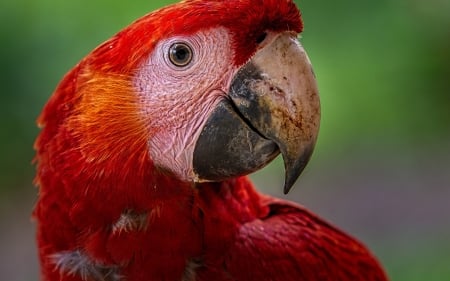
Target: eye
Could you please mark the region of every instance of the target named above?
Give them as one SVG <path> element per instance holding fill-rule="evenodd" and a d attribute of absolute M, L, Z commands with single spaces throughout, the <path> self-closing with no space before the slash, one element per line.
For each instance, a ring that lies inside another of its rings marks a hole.
<path fill-rule="evenodd" d="M 169 58 L 171 63 L 178 67 L 182 67 L 186 66 L 192 61 L 193 53 L 191 47 L 185 43 L 175 43 L 169 47 Z"/>

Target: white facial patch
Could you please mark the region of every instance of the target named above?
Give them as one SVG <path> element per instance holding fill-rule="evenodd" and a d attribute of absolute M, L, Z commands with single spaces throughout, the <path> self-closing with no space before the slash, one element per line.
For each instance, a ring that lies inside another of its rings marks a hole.
<path fill-rule="evenodd" d="M 134 85 L 137 91 L 142 105 L 141 109 L 148 126 L 150 136 L 148 142 L 151 157 L 155 165 L 171 172 L 178 176 L 181 180 L 191 181 L 195 180 L 192 166 L 193 156 L 196 141 L 210 113 L 225 96 L 235 71 L 232 61 L 231 39 L 226 28 L 215 28 L 201 31 L 189 36 L 174 36 L 159 42 L 150 56 L 140 67 L 134 79 Z M 193 52 L 191 61 L 187 66 L 181 67 L 175 65 L 170 61 L 169 52 L 171 46 L 176 43 L 182 43 L 188 45 Z"/>

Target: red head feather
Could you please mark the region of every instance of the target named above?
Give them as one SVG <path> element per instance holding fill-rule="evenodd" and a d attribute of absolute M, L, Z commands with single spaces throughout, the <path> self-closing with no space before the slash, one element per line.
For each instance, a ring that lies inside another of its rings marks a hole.
<path fill-rule="evenodd" d="M 173 35 L 192 34 L 199 30 L 222 26 L 230 30 L 233 35 L 235 59 L 236 65 L 241 65 L 249 58 L 256 49 L 258 37 L 265 31 L 281 31 L 290 30 L 300 34 L 303 27 L 300 17 L 300 13 L 292 0 L 253 0 L 249 1 L 231 0 L 226 1 L 218 0 L 209 1 L 199 0 L 189 0 L 178 4 L 172 5 L 149 14 L 138 20 L 94 51 L 91 63 L 104 71 L 124 72 L 128 73 L 136 68 L 144 57 L 148 55 L 159 40 Z"/>

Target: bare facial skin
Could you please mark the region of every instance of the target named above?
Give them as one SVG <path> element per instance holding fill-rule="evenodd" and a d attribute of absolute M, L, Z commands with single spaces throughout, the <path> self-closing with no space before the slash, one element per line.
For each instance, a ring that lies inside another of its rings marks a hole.
<path fill-rule="evenodd" d="M 209 114 L 221 99 L 225 98 L 230 82 L 236 71 L 232 66 L 232 58 L 230 36 L 225 28 L 214 28 L 205 31 L 201 31 L 191 36 L 176 36 L 163 41 L 159 42 L 154 51 L 137 72 L 134 82 L 135 87 L 142 102 L 142 115 L 148 119 L 150 135 L 149 144 L 151 157 L 156 165 L 177 175 L 180 179 L 189 181 L 193 179 L 192 161 L 195 142 Z M 191 63 L 185 67 L 178 67 L 172 64 L 168 56 L 170 47 L 176 42 L 184 42 L 192 48 L 193 54 Z"/>

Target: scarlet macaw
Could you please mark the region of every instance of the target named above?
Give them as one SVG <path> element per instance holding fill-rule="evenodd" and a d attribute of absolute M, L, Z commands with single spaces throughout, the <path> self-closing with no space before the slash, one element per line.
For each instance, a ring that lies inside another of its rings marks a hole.
<path fill-rule="evenodd" d="M 34 214 L 38 222 L 38 242 L 42 279 L 47 281 L 152 280 L 237 280 L 387 280 L 378 262 L 364 246 L 299 205 L 261 194 L 255 190 L 246 175 L 263 167 L 281 153 L 286 167 L 285 193 L 289 190 L 310 158 L 318 133 L 320 113 L 318 91 L 309 60 L 297 37 L 303 28 L 299 10 L 291 0 L 188 0 L 155 11 L 136 21 L 90 53 L 65 76 L 46 105 L 38 121 L 42 130 L 35 143 L 37 167 L 36 183 L 39 187 L 39 198 Z"/>

